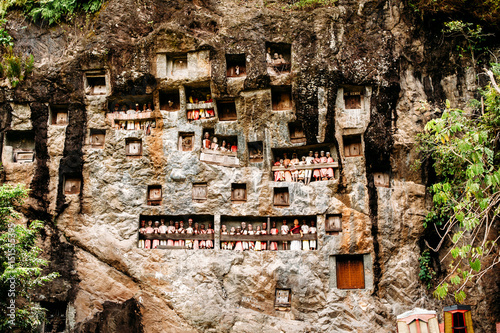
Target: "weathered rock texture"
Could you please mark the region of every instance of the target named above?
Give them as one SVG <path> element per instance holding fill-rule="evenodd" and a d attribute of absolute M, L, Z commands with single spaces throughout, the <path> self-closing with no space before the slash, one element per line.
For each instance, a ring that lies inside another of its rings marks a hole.
<path fill-rule="evenodd" d="M 12 149 L 3 141 L 2 159 L 5 182 L 23 182 L 33 190 L 24 212 L 29 217 L 43 217 L 47 222 L 45 244 L 52 268 L 63 274 L 43 292 L 46 301 L 68 301 L 67 330 L 82 332 L 395 332 L 396 315 L 418 306 L 439 311 L 442 307 L 418 280 L 418 260 L 426 207 L 425 174 L 410 168 L 416 157 L 413 138 L 433 115 L 431 106 L 448 99 L 458 107 L 475 91 L 474 73 L 452 68 L 446 42 L 437 51 L 432 32 L 416 28 L 414 15 L 402 1 L 339 1 L 335 6 L 302 13 L 281 9 L 282 3 L 260 1 L 134 1 L 110 0 L 90 22 L 79 21 L 49 29 L 28 24 L 12 15 L 9 28 L 18 49 L 35 54 L 37 71 L 15 90 L 1 89 L 1 132 L 33 129 L 36 161 L 28 164 L 12 163 Z M 212 216 L 218 233 L 222 216 L 318 216 L 318 251 L 238 252 L 216 250 L 149 250 L 137 248 L 140 215 L 195 216 L 202 214 Z M 309 184 L 272 182 L 273 149 L 292 148 L 287 123 L 297 121 L 303 125 L 308 145 L 328 144 L 339 166 L 336 179 Z M 107 117 L 109 97 L 149 95 L 154 102 L 157 125 L 147 137 L 143 131 L 115 130 Z M 209 81 L 213 99 L 235 98 L 238 121 L 222 122 L 215 119 L 187 122 L 185 87 Z M 476 332 L 492 332 L 494 319 L 499 317 L 498 270 L 490 272 L 471 300 Z M 199 161 L 202 136 L 207 129 L 218 135 L 237 136 L 240 167 L 233 168 L 208 164 Z M 364 254 L 365 290 L 342 290 L 336 288 L 335 255 Z M 266 42 L 289 43 L 292 48 L 292 73 L 269 76 L 266 66 Z M 343 91 L 354 85 L 364 91 L 363 106 L 355 125 L 350 126 L 343 105 Z M 108 95 L 85 95 L 84 73 L 92 69 L 107 73 Z M 271 111 L 271 86 L 291 85 L 293 101 L 292 111 Z M 188 65 L 193 69 L 186 77 L 169 77 L 165 54 L 189 52 Z M 246 78 L 226 78 L 225 53 L 246 55 Z M 159 91 L 179 90 L 181 110 L 176 112 L 160 111 Z M 69 107 L 68 126 L 49 125 L 49 106 L 63 104 Z M 363 156 L 346 158 L 344 151 L 345 135 L 361 135 Z M 275 287 L 292 289 L 291 311 L 274 310 Z M 264 142 L 264 162 L 249 164 L 247 142 Z M 163 185 L 162 206 L 146 205 L 147 184 Z M 342 231 L 337 235 L 325 235 L 326 214 L 342 214 Z M 126 138 L 142 138 L 143 150 L 141 158 L 128 158 L 125 153 Z M 273 187 L 289 187 L 291 204 L 287 207 L 273 206 Z M 231 202 L 231 183 L 247 183 L 247 202 L 236 205 Z M 194 132 L 195 143 L 193 152 L 178 151 L 178 132 Z M 89 141 L 89 129 L 106 129 L 104 149 L 93 149 Z M 64 194 L 64 177 L 82 177 L 81 194 Z M 208 183 L 207 201 L 192 201 L 192 183 Z M 390 187 L 374 186 L 374 173 L 389 174 Z"/>

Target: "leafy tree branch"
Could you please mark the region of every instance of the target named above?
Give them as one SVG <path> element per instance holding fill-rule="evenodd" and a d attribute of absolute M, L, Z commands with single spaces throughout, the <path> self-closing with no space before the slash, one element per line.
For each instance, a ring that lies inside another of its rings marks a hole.
<path fill-rule="evenodd" d="M 440 280 L 434 292 L 435 297 L 442 300 L 452 291 L 457 302 L 462 302 L 466 297 L 465 291 L 470 283 L 479 279 L 500 261 L 498 250 L 499 233 L 497 229 L 500 215 L 500 180 L 498 139 L 500 131 L 500 90 L 496 81 L 500 76 L 500 65 L 492 64 L 491 68 L 485 71 L 492 81 L 483 92 L 485 109 L 484 113 L 478 110 L 468 113 L 461 110 L 451 108 L 448 102 L 440 118 L 429 121 L 425 127 L 425 132 L 418 136 L 419 148 L 422 154 L 422 160 L 429 159 L 434 161 L 433 167 L 438 179 L 430 188 L 434 204 L 425 221 L 426 227 L 433 226 L 440 239 L 436 247 L 427 246 L 432 250 L 441 253 L 441 264 L 448 263 L 447 275 Z M 422 280 L 429 285 L 430 275 L 424 274 Z M 474 105 L 480 105 L 475 100 Z"/>

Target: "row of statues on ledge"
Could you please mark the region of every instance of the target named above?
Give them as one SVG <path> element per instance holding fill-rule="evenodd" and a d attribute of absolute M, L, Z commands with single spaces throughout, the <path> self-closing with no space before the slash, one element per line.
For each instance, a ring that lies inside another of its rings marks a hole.
<path fill-rule="evenodd" d="M 190 234 L 194 235 L 205 234 L 215 234 L 211 223 L 208 224 L 208 228 L 206 230 L 204 224 L 194 223 L 192 219 L 188 219 L 188 227 L 184 228 L 184 221 L 170 221 L 168 228 L 165 224 L 164 219 L 160 221 L 155 221 L 153 226 L 152 220 L 148 221 L 148 226 L 145 225 L 145 220 L 141 221 L 141 226 L 138 232 L 143 235 L 150 234 Z M 168 239 L 164 240 L 156 239 L 152 240 L 149 239 L 145 240 L 139 240 L 139 248 L 152 249 L 150 248 L 156 249 L 159 245 L 168 246 L 186 247 L 189 249 L 212 249 L 214 245 L 212 240 L 176 240 Z"/>
<path fill-rule="evenodd" d="M 253 236 L 268 235 L 292 235 L 317 234 L 314 220 L 308 226 L 305 219 L 300 226 L 298 219 L 294 219 L 294 225 L 290 229 L 285 218 L 279 230 L 276 226 L 276 222 L 273 221 L 272 228 L 267 232 L 267 223 L 263 223 L 262 226 L 257 225 L 255 231 L 252 224 L 241 223 L 241 227 L 232 227 L 229 231 L 225 225 L 221 225 L 221 235 L 230 235 L 232 236 L 245 235 Z M 153 221 L 149 220 L 147 227 L 145 220 L 141 220 L 140 234 L 145 235 L 189 234 L 193 235 L 206 234 L 215 234 L 210 222 L 206 230 L 204 224 L 194 223 L 192 219 L 188 219 L 188 227 L 184 228 L 184 221 L 170 221 L 169 226 L 166 226 L 163 218 L 161 221 L 155 221 L 153 227 Z M 191 249 L 213 249 L 214 245 L 213 240 L 197 240 L 149 239 L 139 239 L 139 248 L 154 249 L 161 245 L 186 248 Z M 221 242 L 221 249 L 239 251 L 252 250 L 259 251 L 268 249 L 266 241 L 249 241 Z M 316 240 L 292 240 L 289 247 L 288 241 L 282 241 L 282 250 L 316 250 L 317 246 Z M 278 242 L 274 241 L 269 241 L 269 250 L 274 251 L 278 250 Z"/>
<path fill-rule="evenodd" d="M 233 142 L 226 142 L 226 140 L 222 140 L 220 146 L 218 140 L 215 136 L 211 139 L 210 140 L 210 135 L 207 131 L 206 133 L 205 131 L 204 138 L 202 141 L 202 148 L 205 149 L 209 149 L 214 151 L 227 152 L 237 152 L 238 147 L 237 146 L 237 142 L 231 143 Z"/>
<path fill-rule="evenodd" d="M 315 181 L 334 179 L 334 171 L 332 167 L 323 167 L 315 169 L 302 169 L 299 167 L 308 165 L 319 164 L 334 163 L 334 160 L 331 156 L 330 152 L 321 151 L 320 153 L 310 151 L 308 156 L 302 156 L 301 160 L 298 159 L 296 153 L 292 153 L 292 159 L 289 159 L 285 152 L 282 159 L 278 156 L 273 166 L 286 168 L 290 170 L 280 170 L 274 171 L 274 181 L 277 182 L 283 181 L 294 182 L 302 182 L 308 185 L 313 177 Z"/>
<path fill-rule="evenodd" d="M 117 102 L 115 105 L 113 113 L 118 114 L 136 114 L 144 112 L 151 112 L 152 108 L 151 103 L 145 104 L 144 103 L 141 111 L 139 104 L 135 104 L 135 109 L 131 108 L 127 109 L 127 105 L 124 104 L 120 110 L 120 106 Z"/>
<path fill-rule="evenodd" d="M 294 225 L 290 229 L 285 218 L 279 231 L 276 226 L 276 222 L 272 221 L 272 227 L 269 231 L 269 235 L 293 235 L 300 234 L 301 238 L 305 234 L 316 234 L 317 232 L 314 220 L 309 227 L 305 220 L 302 221 L 302 225 L 299 225 L 299 219 L 294 219 Z M 246 224 L 246 222 L 241 222 L 241 227 L 232 227 L 229 231 L 225 225 L 221 225 L 221 235 L 229 235 L 233 236 L 244 235 L 256 236 L 268 234 L 267 227 L 267 223 L 262 223 L 262 227 L 258 224 L 254 230 L 252 224 Z M 261 250 L 267 250 L 267 242 L 257 240 L 255 241 L 249 241 L 221 242 L 221 248 L 227 250 L 243 251 L 248 250 L 260 251 Z M 298 251 L 302 250 L 306 251 L 311 250 L 316 250 L 317 246 L 316 240 L 291 240 L 290 248 L 288 245 L 288 241 L 282 241 L 282 250 L 294 250 Z M 269 250 L 274 251 L 278 250 L 278 242 L 274 241 L 269 241 Z"/>
<path fill-rule="evenodd" d="M 187 119 L 190 120 L 209 119 L 215 117 L 215 113 L 213 107 L 208 106 L 207 108 L 203 108 L 188 110 L 187 113 Z M 210 95 L 207 95 L 205 101 L 200 101 L 196 98 L 193 98 L 191 95 L 188 99 L 189 104 L 203 104 L 212 103 L 213 101 Z"/>

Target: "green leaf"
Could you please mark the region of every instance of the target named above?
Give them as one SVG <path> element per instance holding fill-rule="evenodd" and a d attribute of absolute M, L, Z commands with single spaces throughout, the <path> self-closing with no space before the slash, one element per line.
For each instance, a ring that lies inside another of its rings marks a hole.
<path fill-rule="evenodd" d="M 452 276 L 450 280 L 452 284 L 456 285 L 460 284 L 461 280 L 460 276 L 456 275 L 454 276 Z"/>
<path fill-rule="evenodd" d="M 472 262 L 471 260 L 470 265 L 473 270 L 477 272 L 479 272 L 481 268 L 481 263 L 479 259 L 476 259 L 476 260 Z"/>
<path fill-rule="evenodd" d="M 462 302 L 466 299 L 466 295 L 464 291 L 462 290 L 460 291 L 455 293 L 455 300 L 459 303 L 464 303 Z"/>

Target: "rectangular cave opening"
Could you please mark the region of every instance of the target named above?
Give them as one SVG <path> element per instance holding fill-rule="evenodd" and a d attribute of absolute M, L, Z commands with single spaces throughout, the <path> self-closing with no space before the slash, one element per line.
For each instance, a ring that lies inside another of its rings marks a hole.
<path fill-rule="evenodd" d="M 148 185 L 147 190 L 147 205 L 156 206 L 157 206 L 161 205 L 162 197 L 162 186 L 160 185 Z"/>
<path fill-rule="evenodd" d="M 289 311 L 291 308 L 291 299 L 292 293 L 291 289 L 287 288 L 276 288 L 275 293 L 275 300 L 274 307 L 275 305 L 275 310 L 280 311 Z"/>
<path fill-rule="evenodd" d="M 299 250 L 308 251 L 317 249 L 317 234 L 316 223 L 317 217 L 313 215 L 305 216 L 279 216 L 275 217 L 261 216 L 231 216 L 221 215 L 221 232 L 220 230 L 221 249 L 238 251 L 255 250 L 253 251 L 268 250 L 274 251 L 281 250 Z M 300 232 L 291 234 L 294 220 L 297 220 L 303 233 L 303 237 L 300 237 Z"/>
<path fill-rule="evenodd" d="M 165 91 L 160 91 L 159 94 L 160 106 L 160 110 L 167 111 L 179 111 L 180 109 L 180 97 L 179 90 L 169 90 Z"/>
<path fill-rule="evenodd" d="M 290 141 L 292 143 L 303 143 L 307 142 L 304 130 L 301 122 L 295 121 L 297 122 L 290 122 L 288 125 L 289 129 Z"/>
<path fill-rule="evenodd" d="M 210 83 L 204 83 L 199 85 L 195 85 L 185 86 L 186 99 L 186 103 L 187 117 L 188 121 L 210 119 L 215 117 L 214 104 L 211 94 Z"/>
<path fill-rule="evenodd" d="M 207 183 L 193 183 L 192 188 L 192 199 L 195 201 L 206 201 L 208 192 Z"/>
<path fill-rule="evenodd" d="M 248 142 L 247 145 L 249 158 L 249 162 L 252 163 L 258 163 L 263 162 L 264 151 L 263 142 L 261 141 L 256 141 L 254 142 Z"/>
<path fill-rule="evenodd" d="M 288 187 L 275 187 L 273 190 L 273 205 L 276 206 L 289 206 L 290 204 L 290 198 L 289 191 Z"/>
<path fill-rule="evenodd" d="M 49 124 L 53 125 L 64 126 L 68 124 L 69 120 L 69 118 L 68 105 L 50 105 L 49 108 L 50 112 L 49 113 Z"/>
<path fill-rule="evenodd" d="M 233 121 L 237 120 L 237 114 L 235 100 L 233 99 L 228 99 L 226 100 L 218 100 L 217 103 L 217 110 L 218 116 L 220 121 Z"/>
<path fill-rule="evenodd" d="M 291 86 L 274 86 L 271 88 L 272 102 L 272 111 L 285 111 L 292 110 L 292 91 Z"/>
<path fill-rule="evenodd" d="M 153 96 L 149 94 L 144 95 L 136 95 L 114 96 L 108 99 L 108 111 L 117 114 L 138 115 L 142 113 L 148 112 L 152 112 L 154 108 Z"/>
<path fill-rule="evenodd" d="M 246 59 L 245 54 L 226 54 L 226 67 L 227 71 L 226 73 L 227 77 L 245 77 L 246 75 Z"/>
<path fill-rule="evenodd" d="M 213 215 L 141 215 L 139 217 L 139 234 L 138 247 L 145 249 L 191 249 L 195 250 L 202 249 L 213 249 L 214 243 L 214 232 L 213 227 L 214 223 L 214 219 Z"/>
<path fill-rule="evenodd" d="M 238 139 L 236 135 L 214 135 L 214 129 L 204 129 L 204 135 L 202 141 L 202 148 L 200 156 L 200 161 L 211 164 L 233 167 L 239 167 L 239 160 L 237 156 L 238 146 Z"/>
<path fill-rule="evenodd" d="M 354 157 L 361 156 L 362 154 L 362 140 L 361 135 L 354 135 L 350 136 L 344 136 L 343 138 L 344 150 L 345 157 Z"/>
<path fill-rule="evenodd" d="M 167 76 L 175 78 L 175 77 L 184 76 L 188 74 L 188 66 L 187 53 L 167 53 Z"/>
<path fill-rule="evenodd" d="M 337 255 L 335 259 L 336 259 L 336 280 L 338 289 L 365 289 L 365 275 L 363 255 Z"/>
<path fill-rule="evenodd" d="M 84 77 L 84 81 L 85 93 L 88 95 L 106 95 L 108 91 L 106 76 L 106 72 L 100 70 L 98 71 L 90 71 L 85 73 Z"/>
<path fill-rule="evenodd" d="M 268 73 L 270 75 L 279 75 L 283 74 L 290 73 L 291 69 L 292 60 L 291 53 L 291 44 L 285 43 L 276 43 L 266 42 L 266 58 Z"/>
<path fill-rule="evenodd" d="M 247 198 L 247 184 L 245 183 L 232 183 L 231 186 L 231 199 L 233 203 L 241 203 L 246 202 Z"/>
<path fill-rule="evenodd" d="M 364 87 L 356 86 L 345 86 L 344 89 L 344 107 L 346 110 L 351 109 L 361 109 L 362 107 L 363 99 Z"/>
<path fill-rule="evenodd" d="M 325 225 L 325 233 L 328 235 L 336 235 L 342 232 L 342 215 L 340 214 L 329 214 L 326 216 Z"/>
<path fill-rule="evenodd" d="M 288 148 L 273 148 L 272 153 L 274 161 L 271 170 L 272 170 L 271 177 L 276 182 L 300 182 L 306 184 L 315 181 L 322 181 L 338 179 L 339 175 L 338 157 L 337 150 L 333 144 L 320 144 L 318 145 L 311 145 Z"/>
<path fill-rule="evenodd" d="M 141 139 L 133 138 L 127 138 L 126 141 L 126 153 L 127 157 L 138 157 L 142 156 L 142 141 Z"/>
<path fill-rule="evenodd" d="M 81 176 L 77 174 L 68 174 L 64 176 L 64 192 L 66 195 L 73 194 L 78 194 L 81 192 L 81 188 L 82 180 Z"/>
<path fill-rule="evenodd" d="M 373 172 L 374 184 L 377 187 L 384 187 L 389 188 L 390 186 L 390 173 L 388 172 L 375 172 L 374 174 Z"/>
<path fill-rule="evenodd" d="M 178 150 L 181 151 L 193 151 L 194 147 L 194 139 L 195 135 L 194 132 L 179 132 L 178 145 Z"/>
<path fill-rule="evenodd" d="M 94 148 L 101 149 L 104 147 L 106 130 L 104 129 L 90 129 L 90 143 L 93 149 Z"/>
<path fill-rule="evenodd" d="M 5 135 L 5 148 L 9 147 L 12 151 L 12 161 L 16 163 L 30 163 L 34 161 L 35 157 L 35 135 L 34 131 L 28 130 L 30 131 L 7 131 Z"/>
<path fill-rule="evenodd" d="M 40 330 L 41 333 L 60 332 L 66 332 L 66 314 L 68 302 L 62 301 L 46 302 L 48 301 L 41 301 L 40 306 L 46 309 L 45 315 L 46 321 L 42 322 Z"/>

